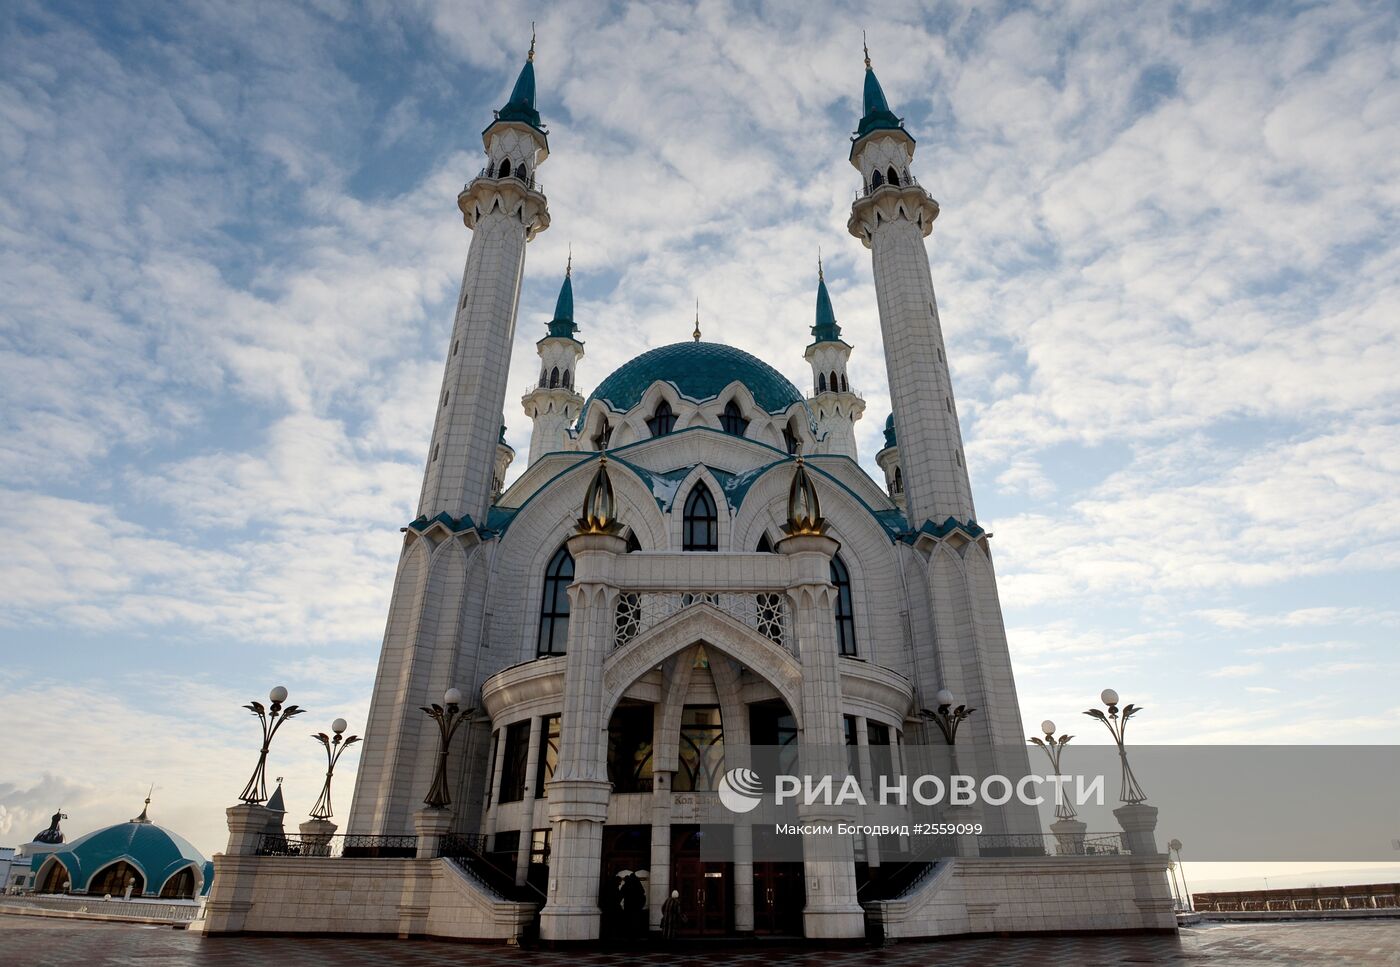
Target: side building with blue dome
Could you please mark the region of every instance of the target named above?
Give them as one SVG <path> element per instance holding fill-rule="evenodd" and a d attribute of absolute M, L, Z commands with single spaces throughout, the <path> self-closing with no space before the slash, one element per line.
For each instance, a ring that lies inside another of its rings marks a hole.
<path fill-rule="evenodd" d="M 150 799 L 139 816 L 131 820 L 99 829 L 66 843 L 58 829 L 58 814 L 48 830 L 42 831 L 28 849 L 31 872 L 30 888 L 34 893 L 186 900 L 194 900 L 208 894 L 214 875 L 213 864 L 182 836 L 152 822 L 148 816 Z"/>

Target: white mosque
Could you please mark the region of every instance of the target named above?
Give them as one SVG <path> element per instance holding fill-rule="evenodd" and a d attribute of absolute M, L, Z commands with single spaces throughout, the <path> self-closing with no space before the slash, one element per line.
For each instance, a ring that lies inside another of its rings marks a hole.
<path fill-rule="evenodd" d="M 867 57 L 862 115 L 848 149 L 858 188 L 847 229 L 871 253 L 892 407 L 875 482 L 858 465 L 854 427 L 866 407 L 846 377 L 849 354 L 824 281 L 818 276 L 805 392 L 754 355 L 701 337 L 649 350 L 591 384 L 585 360 L 586 311 L 576 311 L 568 272 L 538 349 L 540 373 L 521 400 L 533 426 L 527 467 L 503 490 L 513 452 L 502 435 L 526 246 L 551 220 L 536 174 L 550 152 L 537 104 L 532 51 L 505 105 L 484 129 L 485 166 L 457 198 L 471 242 L 449 338 L 418 510 L 405 532 L 342 856 L 320 857 L 259 848 L 260 806 L 230 809 L 230 851 L 219 856 L 208 931 L 331 930 L 509 939 L 533 923 L 544 941 L 582 941 L 663 928 L 663 905 L 674 895 L 684 915 L 680 935 L 790 935 L 832 939 L 865 937 L 873 922 L 889 938 L 1017 930 L 1172 928 L 1164 858 L 1143 850 L 1106 856 L 1000 855 L 971 841 L 936 856 L 909 835 L 853 835 L 792 857 L 769 850 L 774 826 L 727 810 L 717 797 L 726 773 L 752 763 L 750 748 L 844 749 L 838 768 L 866 783 L 907 766 L 913 750 L 946 742 L 925 710 L 957 704 L 975 708 L 955 737 L 963 773 L 1025 775 L 1026 747 L 987 534 L 977 522 L 926 247 L 940 208 L 914 175 L 915 140 L 891 109 Z M 476 713 L 446 749 L 447 806 L 424 806 L 439 763 L 439 725 L 422 711 L 454 686 Z M 968 811 L 992 842 L 1041 841 L 1036 809 L 1015 802 Z M 1053 911 L 1040 894 L 1053 887 L 1064 899 Z M 417 846 L 392 857 L 394 836 Z"/>

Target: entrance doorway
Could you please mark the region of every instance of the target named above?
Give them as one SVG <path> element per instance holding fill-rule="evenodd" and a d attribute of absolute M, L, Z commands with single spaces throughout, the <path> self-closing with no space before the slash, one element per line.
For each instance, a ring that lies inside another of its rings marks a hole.
<path fill-rule="evenodd" d="M 598 902 L 601 914 L 601 937 L 608 940 L 643 940 L 648 934 L 648 905 L 651 827 L 646 825 L 610 825 L 604 827 L 602 848 L 601 877 Z"/>
<path fill-rule="evenodd" d="M 733 862 L 711 860 L 702 856 L 726 856 L 731 854 L 727 846 L 732 840 L 730 827 L 717 826 L 678 825 L 672 827 L 672 885 L 678 891 L 684 921 L 679 925 L 678 933 L 684 937 L 723 936 L 732 933 L 734 928 L 733 905 Z"/>
<path fill-rule="evenodd" d="M 805 904 L 804 868 L 802 863 L 756 861 L 753 866 L 754 886 L 754 921 L 756 934 L 767 935 L 803 936 L 803 911 Z"/>

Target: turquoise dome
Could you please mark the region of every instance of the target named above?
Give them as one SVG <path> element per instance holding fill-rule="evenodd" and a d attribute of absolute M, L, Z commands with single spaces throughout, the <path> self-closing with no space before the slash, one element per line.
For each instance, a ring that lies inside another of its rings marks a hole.
<path fill-rule="evenodd" d="M 682 396 L 697 403 L 715 399 L 731 382 L 738 381 L 748 388 L 758 405 L 771 414 L 783 413 L 794 404 L 805 404 L 802 395 L 786 377 L 753 355 L 733 347 L 712 342 L 688 341 L 660 347 L 641 354 L 617 369 L 598 385 L 586 402 L 578 422 L 581 427 L 589 405 L 594 399 L 606 401 L 614 411 L 625 412 L 636 406 L 654 381 L 670 382 Z"/>
<path fill-rule="evenodd" d="M 145 879 L 141 895 L 157 896 L 168 879 L 184 869 L 193 867 L 195 887 L 200 896 L 207 893 L 212 877 L 212 865 L 187 841 L 178 835 L 151 822 L 134 820 L 97 830 L 80 837 L 56 851 L 35 855 L 35 862 L 41 866 L 54 858 L 66 867 L 72 893 L 86 893 L 94 876 L 110 865 L 123 860 L 138 869 Z"/>

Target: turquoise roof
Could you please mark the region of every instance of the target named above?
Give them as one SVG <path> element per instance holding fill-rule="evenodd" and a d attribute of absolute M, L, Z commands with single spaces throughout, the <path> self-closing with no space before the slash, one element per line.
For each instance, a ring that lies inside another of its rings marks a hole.
<path fill-rule="evenodd" d="M 893 447 L 897 445 L 897 439 L 893 414 L 891 413 L 887 418 L 884 428 L 885 447 Z"/>
<path fill-rule="evenodd" d="M 886 129 L 903 130 L 902 121 L 890 109 L 881 86 L 872 68 L 867 66 L 864 80 L 863 103 L 863 115 L 859 122 L 856 134 L 857 140 L 876 130 Z"/>
<path fill-rule="evenodd" d="M 71 879 L 73 893 L 85 893 L 93 876 L 112 863 L 123 860 L 138 868 L 145 877 L 144 895 L 158 895 L 166 881 L 184 868 L 194 866 L 201 881 L 200 895 L 207 893 L 212 877 L 212 866 L 190 843 L 171 831 L 149 822 L 132 821 L 107 827 L 87 834 L 51 853 L 35 855 L 36 871 L 52 856 L 64 864 Z"/>
<path fill-rule="evenodd" d="M 819 275 L 819 284 L 816 301 L 815 325 L 810 329 L 815 343 L 841 341 L 841 329 L 837 323 L 829 294 L 823 277 Z"/>
<path fill-rule="evenodd" d="M 697 402 L 715 399 L 731 382 L 738 381 L 748 388 L 758 405 L 771 414 L 783 413 L 794 404 L 806 405 L 802 395 L 790 381 L 770 366 L 747 352 L 719 343 L 687 341 L 653 349 L 636 357 L 617 369 L 599 384 L 583 407 L 577 425 L 581 427 L 589 404 L 596 399 L 606 401 L 614 411 L 625 412 L 636 406 L 647 389 L 656 381 L 670 382 L 684 398 Z"/>
<path fill-rule="evenodd" d="M 497 114 L 497 120 L 523 122 L 538 130 L 542 131 L 540 114 L 536 109 L 536 87 L 532 60 L 527 60 L 516 81 L 507 103 Z"/>
<path fill-rule="evenodd" d="M 566 276 L 560 290 L 554 312 L 554 316 L 548 325 L 548 337 L 573 339 L 578 327 L 574 321 L 574 310 L 571 277 L 571 272 L 566 272 Z"/>

